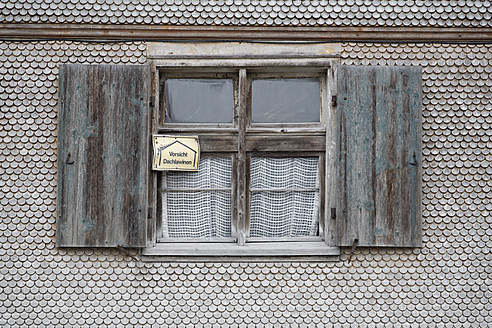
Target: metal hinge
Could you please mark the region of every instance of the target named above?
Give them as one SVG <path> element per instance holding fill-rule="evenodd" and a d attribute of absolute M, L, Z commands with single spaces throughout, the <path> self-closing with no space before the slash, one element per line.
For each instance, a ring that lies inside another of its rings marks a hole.
<path fill-rule="evenodd" d="M 152 219 L 153 215 L 153 207 L 148 207 L 148 219 Z"/>
<path fill-rule="evenodd" d="M 155 96 L 150 96 L 150 100 L 149 103 L 150 107 L 154 107 L 155 105 Z"/>
<path fill-rule="evenodd" d="M 331 219 L 335 220 L 336 218 L 336 208 L 331 208 Z"/>
<path fill-rule="evenodd" d="M 337 97 L 338 96 L 334 95 L 333 94 L 331 102 L 333 107 L 337 106 Z"/>
<path fill-rule="evenodd" d="M 123 253 L 132 259 L 136 262 L 139 262 L 139 259 L 131 254 L 129 251 L 122 246 L 120 245 L 119 244 L 116 248 Z"/>
<path fill-rule="evenodd" d="M 353 255 L 354 255 L 354 253 L 359 241 L 358 238 L 354 238 L 352 246 L 348 260 L 348 263 L 350 263 Z"/>

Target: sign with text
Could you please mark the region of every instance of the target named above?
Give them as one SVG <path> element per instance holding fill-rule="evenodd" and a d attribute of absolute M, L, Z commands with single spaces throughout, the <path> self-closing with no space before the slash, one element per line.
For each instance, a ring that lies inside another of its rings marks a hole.
<path fill-rule="evenodd" d="M 168 171 L 198 171 L 200 150 L 199 145 L 198 136 L 171 136 L 153 135 L 153 145 L 154 153 L 152 167 L 153 170 Z"/>

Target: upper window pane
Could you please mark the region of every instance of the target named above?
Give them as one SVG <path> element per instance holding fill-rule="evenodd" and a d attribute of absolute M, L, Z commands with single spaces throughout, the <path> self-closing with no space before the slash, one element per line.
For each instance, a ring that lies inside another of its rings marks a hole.
<path fill-rule="evenodd" d="M 172 171 L 167 171 L 165 183 L 167 189 L 189 189 L 196 190 L 224 188 L 231 189 L 232 187 L 232 158 L 205 158 L 201 157 L 199 164 L 199 171 L 194 172 Z"/>
<path fill-rule="evenodd" d="M 165 83 L 165 123 L 232 123 L 233 117 L 233 79 L 167 79 Z"/>
<path fill-rule="evenodd" d="M 252 82 L 252 123 L 289 123 L 316 122 L 320 122 L 320 81 L 316 78 L 288 78 L 284 79 L 254 79 Z"/>
<path fill-rule="evenodd" d="M 276 158 L 262 157 L 251 157 L 250 173 L 251 177 L 250 186 L 251 189 L 292 189 L 319 188 L 318 169 L 319 157 L 280 157 Z"/>

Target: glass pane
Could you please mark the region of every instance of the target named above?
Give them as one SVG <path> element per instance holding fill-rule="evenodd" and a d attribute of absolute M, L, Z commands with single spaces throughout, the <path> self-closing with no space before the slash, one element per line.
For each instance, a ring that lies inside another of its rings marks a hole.
<path fill-rule="evenodd" d="M 165 123 L 232 123 L 233 117 L 233 79 L 167 79 L 165 83 Z"/>
<path fill-rule="evenodd" d="M 318 188 L 318 157 L 286 158 L 253 157 L 251 160 L 251 181 L 250 183 L 251 189 L 276 189 L 287 188 L 291 189 L 298 188 Z"/>
<path fill-rule="evenodd" d="M 255 79 L 252 83 L 252 123 L 285 123 L 308 122 L 320 122 L 320 83 L 319 79 L 313 78 L 292 78 L 288 79 Z"/>
<path fill-rule="evenodd" d="M 250 202 L 250 237 L 285 237 L 308 236 L 318 236 L 318 230 L 319 192 L 285 192 L 266 191 L 262 192 L 252 192 Z"/>
<path fill-rule="evenodd" d="M 162 236 L 172 238 L 200 238 L 231 237 L 232 199 L 232 158 L 201 158 L 198 172 L 167 172 L 163 177 L 162 205 L 163 213 Z"/>
<path fill-rule="evenodd" d="M 163 227 L 163 236 L 173 238 L 198 238 L 227 237 L 231 236 L 231 191 L 201 191 L 199 192 L 172 192 L 166 193 L 165 197 L 166 213 L 167 219 Z"/>
<path fill-rule="evenodd" d="M 250 168 L 250 237 L 268 237 L 272 238 L 279 237 L 318 236 L 319 210 L 319 200 L 318 157 L 265 158 L 261 157 L 252 157 Z"/>
<path fill-rule="evenodd" d="M 206 189 L 227 188 L 231 188 L 232 182 L 231 172 L 232 172 L 232 158 L 201 158 L 199 164 L 199 171 L 195 172 L 186 172 L 170 171 L 166 173 L 166 177 L 165 184 L 167 189 Z"/>

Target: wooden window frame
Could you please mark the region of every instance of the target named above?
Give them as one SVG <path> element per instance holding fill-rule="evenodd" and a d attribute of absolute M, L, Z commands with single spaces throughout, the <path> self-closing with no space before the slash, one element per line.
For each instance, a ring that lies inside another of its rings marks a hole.
<path fill-rule="evenodd" d="M 154 109 L 153 133 L 184 135 L 199 134 L 202 154 L 234 155 L 237 170 L 233 170 L 238 183 L 233 194 L 237 201 L 233 209 L 234 226 L 240 232 L 249 228 L 246 220 L 249 208 L 249 194 L 248 157 L 252 154 L 266 154 L 273 151 L 272 157 L 287 154 L 292 157 L 319 156 L 321 165 L 318 173 L 320 177 L 320 192 L 319 237 L 309 237 L 265 240 L 261 238 L 248 240 L 239 234 L 236 242 L 217 242 L 217 240 L 189 240 L 174 243 L 172 239 L 165 240 L 159 237 L 160 217 L 155 215 L 155 222 L 149 235 L 149 246 L 142 253 L 147 260 L 171 258 L 175 261 L 177 256 L 181 259 L 198 257 L 202 260 L 208 258 L 216 260 L 220 257 L 231 259 L 245 260 L 249 258 L 276 257 L 280 260 L 292 257 L 314 260 L 326 259 L 337 260 L 340 252 L 334 241 L 334 224 L 328 216 L 329 208 L 333 206 L 335 170 L 334 157 L 336 149 L 333 141 L 335 136 L 335 120 L 331 100 L 334 93 L 334 76 L 339 60 L 336 55 L 328 58 L 281 58 L 276 59 L 254 59 L 246 60 L 241 58 L 216 61 L 210 59 L 198 61 L 194 59 L 178 60 L 167 59 L 154 61 L 153 66 L 157 72 L 155 99 L 158 105 Z M 217 77 L 232 76 L 234 80 L 234 119 L 232 124 L 163 124 L 161 119 L 163 107 L 163 82 L 166 76 L 171 78 L 182 77 Z M 320 123 L 252 124 L 250 119 L 251 81 L 254 76 L 297 77 L 320 77 Z M 154 190 L 152 204 L 154 214 L 159 212 L 156 199 L 158 193 Z M 152 173 L 152 178 L 155 182 L 159 173 Z"/>

